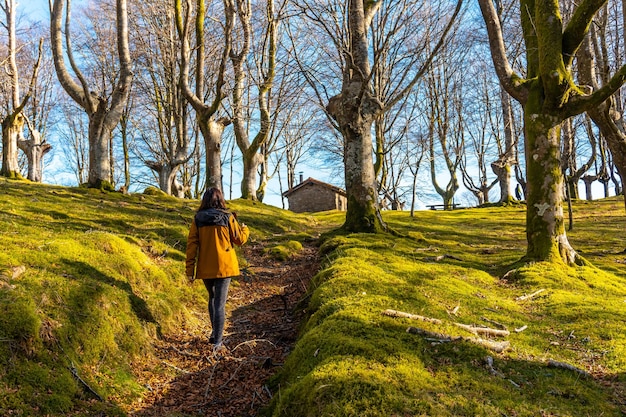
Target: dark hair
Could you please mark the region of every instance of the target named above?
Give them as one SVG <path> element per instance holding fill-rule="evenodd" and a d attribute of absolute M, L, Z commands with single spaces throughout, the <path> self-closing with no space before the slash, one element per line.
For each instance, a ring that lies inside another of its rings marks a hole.
<path fill-rule="evenodd" d="M 209 189 L 205 192 L 200 205 L 198 211 L 210 208 L 215 208 L 219 209 L 226 210 L 226 204 L 221 190 L 215 187 Z"/>

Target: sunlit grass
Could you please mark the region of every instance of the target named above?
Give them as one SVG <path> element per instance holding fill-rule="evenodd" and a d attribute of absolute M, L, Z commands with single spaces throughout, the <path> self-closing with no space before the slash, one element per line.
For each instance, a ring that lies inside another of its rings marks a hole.
<path fill-rule="evenodd" d="M 19 413 L 23 415 L 62 415 L 82 409 L 88 415 L 122 415 L 124 407 L 142 396 L 146 389 L 138 383 L 135 373 L 141 366 L 157 371 L 152 354 L 152 344 L 156 337 L 200 325 L 196 312 L 206 310 L 206 291 L 200 286 L 187 286 L 184 274 L 184 255 L 189 225 L 200 202 L 182 200 L 161 195 L 106 193 L 89 189 L 48 186 L 0 179 L 0 293 L 0 414 Z M 294 246 L 319 234 L 319 221 L 309 216 L 301 216 L 258 203 L 235 201 L 228 204 L 252 230 L 251 240 L 276 241 L 277 245 L 292 241 Z M 94 398 L 71 374 L 71 367 L 106 400 L 102 403 L 89 401 Z"/>
<path fill-rule="evenodd" d="M 566 268 L 540 263 L 528 265 L 501 279 L 525 253 L 524 207 L 497 207 L 443 212 L 423 211 L 412 218 L 406 213 L 385 213 L 385 221 L 403 237 L 355 234 L 330 237 L 320 248 L 328 261 L 315 279 L 308 319 L 298 344 L 275 383 L 281 390 L 269 413 L 275 416 L 355 416 L 370 415 L 452 416 L 539 415 L 578 416 L 621 415 L 625 411 L 626 359 L 626 280 L 624 276 L 624 201 L 615 199 L 592 203 L 575 203 L 576 218 L 569 239 L 594 266 Z M 477 338 L 454 323 L 509 329 L 510 349 L 500 354 L 472 341 L 441 343 L 405 332 L 409 326 L 454 337 Z M 440 324 L 388 317 L 380 314 L 388 308 L 441 320 Z M 548 366 L 549 360 L 566 363 L 589 375 Z M 541 290 L 529 300 L 517 298 Z"/>
<path fill-rule="evenodd" d="M 311 284 L 308 320 L 302 324 L 300 340 L 273 382 L 274 402 L 268 413 L 277 416 L 621 416 L 626 406 L 626 218 L 622 199 L 574 203 L 574 226 L 568 234 L 571 243 L 593 266 L 566 269 L 548 264 L 518 265 L 525 252 L 524 207 L 496 207 L 450 211 L 422 211 L 412 218 L 405 212 L 386 212 L 383 217 L 399 236 L 327 233 L 343 224 L 343 213 L 296 214 L 258 203 L 235 200 L 228 204 L 252 230 L 251 243 L 262 242 L 284 260 L 300 250 L 301 243 L 324 237 L 320 249 L 323 267 Z M 123 409 L 146 392 L 134 374 L 137 366 L 168 373 L 152 361 L 152 342 L 161 335 L 199 325 L 195 312 L 207 309 L 204 289 L 186 286 L 183 267 L 187 231 L 198 203 L 159 195 L 126 195 L 76 188 L 46 186 L 0 179 L 0 363 L 0 414 L 45 415 L 124 415 Z M 409 326 L 454 337 L 477 338 L 454 323 L 508 328 L 510 349 L 500 354 L 470 340 L 442 343 L 405 332 Z M 441 324 L 384 316 L 386 308 L 441 320 Z M 70 372 L 70 366 L 106 400 L 94 402 Z M 549 360 L 567 363 L 587 374 L 547 366 Z M 519 301 L 518 297 L 543 290 L 531 299 Z"/>

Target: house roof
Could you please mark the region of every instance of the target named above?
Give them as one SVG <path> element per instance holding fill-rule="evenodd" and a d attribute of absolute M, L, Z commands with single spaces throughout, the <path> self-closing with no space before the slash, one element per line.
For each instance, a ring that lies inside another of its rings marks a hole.
<path fill-rule="evenodd" d="M 308 185 L 319 185 L 329 189 L 342 196 L 346 196 L 346 192 L 342 189 L 338 187 L 332 185 L 309 177 L 309 178 L 303 181 L 296 186 L 286 191 L 282 194 L 284 197 L 288 197 L 294 193 L 302 189 Z"/>

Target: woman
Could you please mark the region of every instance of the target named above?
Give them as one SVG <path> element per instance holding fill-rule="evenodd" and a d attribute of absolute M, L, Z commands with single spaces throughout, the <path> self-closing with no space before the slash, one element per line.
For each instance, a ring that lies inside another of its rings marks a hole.
<path fill-rule="evenodd" d="M 229 285 L 232 277 L 240 276 L 239 267 L 234 245 L 243 245 L 249 237 L 249 228 L 244 224 L 239 224 L 234 213 L 228 213 L 221 189 L 211 188 L 205 192 L 200 206 L 194 217 L 188 236 L 186 254 L 186 274 L 190 283 L 197 279 L 202 279 L 209 294 L 209 301 L 208 306 L 212 329 L 209 342 L 214 344 L 214 351 L 221 349 L 225 317 L 225 306 Z"/>

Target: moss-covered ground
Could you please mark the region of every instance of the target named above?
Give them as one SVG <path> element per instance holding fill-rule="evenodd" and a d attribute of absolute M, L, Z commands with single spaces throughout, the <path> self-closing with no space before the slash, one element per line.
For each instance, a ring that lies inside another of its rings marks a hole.
<path fill-rule="evenodd" d="M 571 243 L 595 266 L 570 268 L 545 264 L 520 265 L 516 262 L 525 254 L 524 207 L 497 207 L 450 211 L 424 211 L 411 218 L 405 213 L 384 213 L 386 222 L 405 237 L 359 234 L 329 236 L 320 247 L 327 261 L 317 277 L 309 308 L 311 318 L 305 323 L 298 344 L 275 383 L 274 405 L 267 413 L 276 416 L 623 416 L 626 412 L 626 228 L 623 200 L 611 199 L 591 203 L 576 202 L 574 229 L 568 233 Z M 510 344 L 508 350 L 497 354 L 455 323 L 510 331 L 508 337 L 480 337 Z M 390 317 L 381 313 L 389 309 L 437 319 L 442 323 Z M 428 331 L 430 337 L 407 333 L 409 326 Z"/>
<path fill-rule="evenodd" d="M 161 195 L 126 195 L 85 188 L 56 187 L 0 178 L 0 381 L 0 415 L 86 415 L 125 415 L 124 410 L 146 393 L 147 388 L 136 378 L 142 371 L 171 372 L 153 356 L 153 340 L 195 326 L 200 326 L 197 312 L 206 310 L 206 290 L 200 285 L 188 286 L 184 274 L 184 254 L 188 229 L 199 202 L 181 200 Z M 265 205 L 233 200 L 229 205 L 252 230 L 252 239 L 274 242 L 276 246 L 311 238 L 319 222 L 309 216 L 298 215 Z"/>
<path fill-rule="evenodd" d="M 406 213 L 384 213 L 384 218 L 399 235 L 327 234 L 320 247 L 324 265 L 312 284 L 307 320 L 303 323 L 299 341 L 271 384 L 274 400 L 266 415 L 283 416 L 620 416 L 626 412 L 626 217 L 622 199 L 574 203 L 574 229 L 568 233 L 571 243 L 593 266 L 568 268 L 544 264 L 522 265 L 516 263 L 525 254 L 524 207 L 497 207 L 440 212 L 424 211 L 412 218 Z M 87 189 L 46 186 L 0 179 L 0 409 L 0 415 L 121 415 L 148 390 L 137 378 L 137 368 L 169 372 L 153 358 L 152 340 L 199 324 L 196 312 L 207 308 L 204 288 L 186 285 L 183 269 L 186 234 L 197 203 L 156 195 L 126 195 Z M 234 201 L 228 203 L 251 228 L 253 239 L 274 242 L 273 256 L 288 258 L 301 242 L 343 224 L 343 213 L 301 215 L 250 202 Z M 509 330 L 505 338 L 480 337 L 510 343 L 510 349 L 497 354 L 455 323 Z M 387 308 L 440 320 L 440 324 L 382 315 Z M 432 332 L 427 337 L 406 332 L 409 326 Z M 549 360 L 571 365 L 571 369 L 549 366 Z M 462 339 L 442 342 L 443 336 Z"/>

